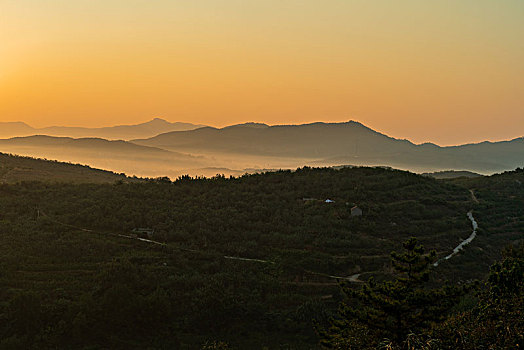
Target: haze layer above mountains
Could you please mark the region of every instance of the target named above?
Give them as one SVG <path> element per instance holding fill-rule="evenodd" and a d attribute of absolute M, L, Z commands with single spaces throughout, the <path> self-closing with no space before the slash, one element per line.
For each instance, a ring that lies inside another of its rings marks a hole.
<path fill-rule="evenodd" d="M 204 127 L 187 123 L 171 123 L 158 118 L 144 124 L 98 128 L 54 127 L 35 129 L 23 123 L 0 123 L 0 137 L 18 137 L 0 140 L 0 152 L 10 153 L 86 164 L 99 168 L 140 176 L 156 177 L 161 176 L 175 177 L 184 174 L 211 176 L 219 173 L 234 175 L 263 170 L 309 166 L 365 165 L 372 166 L 387 166 L 419 172 L 427 172 L 447 170 L 466 170 L 486 174 L 509 170 L 524 166 L 524 138 L 498 142 L 486 142 L 447 147 L 441 147 L 430 143 L 418 145 L 406 140 L 396 139 L 380 133 L 354 121 L 339 123 L 317 123 L 297 125 L 270 125 L 249 123 L 220 128 Z"/>

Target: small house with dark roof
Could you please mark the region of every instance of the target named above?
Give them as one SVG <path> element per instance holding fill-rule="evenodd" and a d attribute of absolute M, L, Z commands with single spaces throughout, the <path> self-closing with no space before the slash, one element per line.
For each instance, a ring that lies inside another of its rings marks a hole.
<path fill-rule="evenodd" d="M 351 216 L 353 217 L 358 216 L 362 216 L 363 212 L 361 211 L 363 210 L 358 207 L 359 206 L 355 206 L 351 208 Z"/>

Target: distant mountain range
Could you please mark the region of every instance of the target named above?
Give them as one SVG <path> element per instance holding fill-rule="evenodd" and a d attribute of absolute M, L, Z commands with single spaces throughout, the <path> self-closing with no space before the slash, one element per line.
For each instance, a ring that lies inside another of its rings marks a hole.
<path fill-rule="evenodd" d="M 120 140 L 108 140 L 97 138 L 81 138 L 77 139 L 65 137 L 38 136 L 20 137 L 0 140 L 0 152 L 76 163 L 87 164 L 94 167 L 132 175 L 157 177 L 167 175 L 173 176 L 180 175 L 189 169 L 207 166 L 203 158 L 157 148 L 139 145 Z"/>
<path fill-rule="evenodd" d="M 96 167 L 139 176 L 166 176 L 175 177 L 182 174 L 201 175 L 209 176 L 218 173 L 237 175 L 247 172 L 255 172 L 261 169 L 292 169 L 306 165 L 313 166 L 361 165 L 372 166 L 387 166 L 421 173 L 447 170 L 466 171 L 487 174 L 509 170 L 524 166 L 524 138 L 498 142 L 486 142 L 447 147 L 443 147 L 429 143 L 417 145 L 407 140 L 396 139 L 373 130 L 355 121 L 340 123 L 317 123 L 297 125 L 269 125 L 257 123 L 249 123 L 229 126 L 224 128 L 200 127 L 191 124 L 192 130 L 163 132 L 156 136 L 135 138 L 129 141 L 112 141 L 101 138 L 80 138 L 41 136 L 19 137 L 0 141 L 0 152 L 4 152 L 88 164 Z M 84 129 L 130 136 L 134 133 L 153 133 L 179 124 L 156 119 L 151 122 L 133 126 L 119 126 L 110 128 Z M 11 130 L 26 130 L 23 124 L 11 124 Z M 79 128 L 63 128 L 64 133 L 68 130 L 72 132 Z"/>
<path fill-rule="evenodd" d="M 169 132 L 147 139 L 132 140 L 133 143 L 195 154 L 214 154 L 218 153 L 270 157 L 292 157 L 308 160 L 304 162 L 313 165 L 337 165 L 341 164 L 364 165 L 383 165 L 412 170 L 419 172 L 446 170 L 466 170 L 484 173 L 489 173 L 514 169 L 524 165 L 524 138 L 518 138 L 510 141 L 494 142 L 486 142 L 448 147 L 442 147 L 429 143 L 418 145 L 406 140 L 396 139 L 375 131 L 355 121 L 340 123 L 317 123 L 298 125 L 282 125 L 272 126 L 251 123 L 232 126 L 220 129 L 207 127 L 189 131 Z"/>
<path fill-rule="evenodd" d="M 37 135 L 57 136 L 61 136 L 77 138 L 102 138 L 110 140 L 127 140 L 137 138 L 149 138 L 165 132 L 190 130 L 198 128 L 203 126 L 189 123 L 178 122 L 172 123 L 159 118 L 156 118 L 152 120 L 144 123 L 133 125 L 123 125 L 108 127 L 93 128 L 79 127 L 70 127 L 54 126 L 42 128 L 34 128 L 22 122 L 0 122 L 0 138 L 7 138 Z"/>

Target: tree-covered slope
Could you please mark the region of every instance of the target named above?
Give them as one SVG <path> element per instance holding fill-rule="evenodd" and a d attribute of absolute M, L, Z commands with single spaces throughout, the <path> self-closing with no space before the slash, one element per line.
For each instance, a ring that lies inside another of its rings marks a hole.
<path fill-rule="evenodd" d="M 379 168 L 303 169 L 230 178 L 194 179 L 184 176 L 173 183 L 165 179 L 137 183 L 89 184 L 54 184 L 34 182 L 0 185 L 0 253 L 2 267 L 0 277 L 0 343 L 5 348 L 154 348 L 198 348 L 208 340 L 224 340 L 237 349 L 284 348 L 314 349 L 319 345 L 311 321 L 325 322 L 342 298 L 337 281 L 346 280 L 355 285 L 373 275 L 378 280 L 388 279 L 392 271 L 389 262 L 389 251 L 398 250 L 405 240 L 414 235 L 429 249 L 435 249 L 442 258 L 471 233 L 471 224 L 465 215 L 473 207 L 482 228 L 485 211 L 472 200 L 467 184 L 442 181 L 402 171 Z M 479 231 L 479 237 L 460 254 L 434 268 L 436 284 L 448 278 L 454 282 L 483 277 L 488 271 L 484 264 L 495 258 L 498 247 L 512 241 L 512 236 L 502 232 L 491 235 L 490 231 Z M 489 177 L 485 186 L 478 182 L 479 201 L 489 207 L 491 190 Z M 362 210 L 362 217 L 352 217 L 349 210 L 357 204 Z M 154 230 L 151 236 L 134 232 L 135 227 Z"/>
<path fill-rule="evenodd" d="M 520 168 L 513 171 L 506 172 L 486 177 L 480 177 L 467 179 L 463 178 L 450 181 L 471 190 L 475 196 L 474 213 L 479 225 L 478 237 L 468 249 L 469 253 L 457 257 L 456 262 L 464 266 L 488 268 L 492 261 L 497 260 L 501 258 L 500 252 L 506 245 L 511 243 L 516 244 L 524 239 L 524 171 Z"/>
<path fill-rule="evenodd" d="M 119 180 L 130 180 L 125 175 L 97 169 L 82 165 L 45 160 L 0 153 L 0 183 L 15 183 L 23 181 L 65 182 L 70 183 L 112 183 Z"/>
<path fill-rule="evenodd" d="M 208 339 L 220 337 L 244 347 L 252 347 L 256 344 L 290 342 L 314 345 L 316 341 L 309 321 L 319 309 L 328 312 L 337 296 L 337 281 L 327 275 L 345 276 L 382 270 L 388 252 L 409 236 L 416 235 L 428 245 L 443 253 L 450 250 L 468 226 L 465 215 L 468 192 L 459 188 L 405 172 L 370 168 L 348 169 L 305 169 L 247 176 L 233 179 L 181 179 L 174 183 L 158 181 L 130 184 L 89 185 L 28 183 L 0 187 L 0 226 L 4 269 L 2 298 L 9 306 L 22 292 L 24 298 L 37 298 L 43 316 L 32 331 L 2 328 L 3 337 L 32 337 L 46 329 L 51 334 L 40 344 L 76 345 L 68 343 L 72 332 L 84 335 L 76 339 L 83 344 L 100 345 L 99 341 L 119 346 L 139 347 L 155 338 L 159 343 L 195 345 Z M 153 240 L 167 243 L 164 247 L 110 234 L 133 235 L 132 228 L 153 228 Z M 356 204 L 364 210 L 363 217 L 351 218 L 349 209 Z M 335 203 L 324 203 L 329 198 Z"/>

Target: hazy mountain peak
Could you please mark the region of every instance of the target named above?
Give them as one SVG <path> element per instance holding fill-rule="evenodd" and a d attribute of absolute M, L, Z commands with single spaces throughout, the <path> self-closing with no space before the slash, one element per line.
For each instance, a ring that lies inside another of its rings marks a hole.
<path fill-rule="evenodd" d="M 201 128 L 196 130 L 164 133 L 149 139 L 139 139 L 132 141 L 139 144 L 163 148 L 174 151 L 196 154 L 227 154 L 235 158 L 243 157 L 247 159 L 268 159 L 285 158 L 292 161 L 300 159 L 301 164 L 324 165 L 352 164 L 357 165 L 384 165 L 424 172 L 447 169 L 468 170 L 483 173 L 512 169 L 522 165 L 522 139 L 493 143 L 489 142 L 451 147 L 443 147 L 430 143 L 417 145 L 408 140 L 394 138 L 374 130 L 357 121 L 350 120 L 343 122 L 322 122 L 294 125 L 276 125 L 270 126 L 260 123 L 245 123 L 222 128 Z"/>
<path fill-rule="evenodd" d="M 152 125 L 150 124 L 161 125 L 168 125 L 173 124 L 164 119 L 159 117 L 155 117 L 149 121 L 142 124 L 147 124 Z"/>
<path fill-rule="evenodd" d="M 347 121 L 349 122 L 343 123 L 345 124 L 354 127 L 356 127 L 364 129 L 368 131 L 373 131 L 371 132 L 378 133 L 384 135 L 385 135 L 373 129 L 358 121 L 352 120 Z"/>
<path fill-rule="evenodd" d="M 7 131 L 7 133 L 11 132 L 18 133 L 28 132 L 29 131 L 34 130 L 34 128 L 24 122 L 16 121 L 14 122 L 0 122 L 0 134 Z"/>
<path fill-rule="evenodd" d="M 22 137 L 34 135 L 46 135 L 60 137 L 67 137 L 80 138 L 91 137 L 115 140 L 121 139 L 126 140 L 137 138 L 149 138 L 165 132 L 193 130 L 203 126 L 189 123 L 177 122 L 172 123 L 159 117 L 156 117 L 148 121 L 140 124 L 120 125 L 105 127 L 82 127 L 60 126 L 53 126 L 41 128 L 33 128 L 25 123 L 21 122 L 0 123 L 0 138 Z"/>
<path fill-rule="evenodd" d="M 346 123 L 348 124 L 352 124 L 362 126 L 368 128 L 365 125 L 358 121 L 352 120 L 350 120 Z"/>
<path fill-rule="evenodd" d="M 237 124 L 225 127 L 224 129 L 233 127 L 237 127 L 256 128 L 263 129 L 265 128 L 269 128 L 270 126 L 264 123 L 252 122 L 247 122 L 245 123 Z"/>
<path fill-rule="evenodd" d="M 3 125 L 18 126 L 31 128 L 27 123 L 19 121 L 15 121 L 13 122 L 0 122 L 0 125 Z"/>

